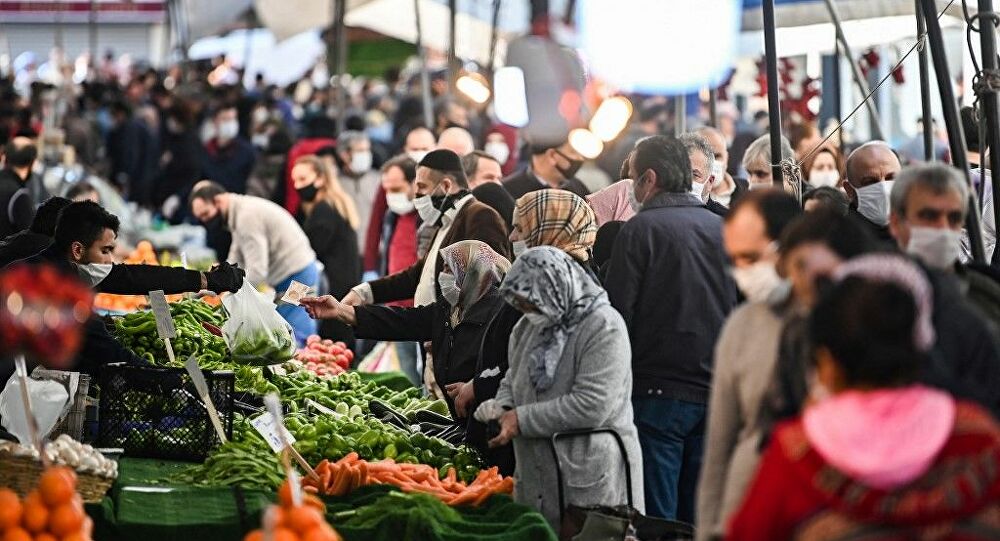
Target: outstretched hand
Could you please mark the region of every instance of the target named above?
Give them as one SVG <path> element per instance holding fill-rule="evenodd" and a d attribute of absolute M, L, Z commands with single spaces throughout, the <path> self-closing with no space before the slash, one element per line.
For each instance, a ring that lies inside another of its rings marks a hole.
<path fill-rule="evenodd" d="M 356 324 L 354 307 L 340 303 L 336 298 L 330 295 L 325 295 L 318 297 L 304 297 L 299 300 L 300 305 L 304 307 L 309 315 L 314 319 L 334 319 L 350 325 Z"/>

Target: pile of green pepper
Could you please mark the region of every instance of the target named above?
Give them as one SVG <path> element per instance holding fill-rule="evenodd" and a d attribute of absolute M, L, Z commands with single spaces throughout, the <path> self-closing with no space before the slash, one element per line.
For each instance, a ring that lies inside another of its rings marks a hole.
<path fill-rule="evenodd" d="M 196 300 L 184 300 L 170 304 L 171 314 L 177 334 L 170 342 L 175 355 L 175 363 L 169 364 L 165 344 L 158 336 L 155 319 L 151 311 L 134 312 L 116 319 L 114 325 L 114 335 L 126 347 L 152 364 L 181 367 L 190 355 L 195 354 L 201 368 L 209 370 L 230 369 L 232 365 L 228 358 L 228 349 L 223 338 L 212 333 L 203 326 L 202 322 L 218 325 L 223 318 L 204 302 Z"/>
<path fill-rule="evenodd" d="M 430 400 L 423 397 L 420 389 L 412 388 L 401 391 L 395 391 L 371 381 L 364 381 L 357 372 L 348 372 L 333 378 L 320 378 L 306 371 L 300 371 L 274 378 L 269 387 L 267 382 L 259 383 L 260 388 L 254 390 L 259 395 L 276 388 L 282 402 L 296 408 L 304 407 L 307 400 L 311 400 L 325 407 L 335 410 L 342 405 L 348 408 L 358 406 L 365 413 L 369 413 L 369 402 L 374 399 L 387 403 L 396 409 L 410 414 L 422 410 L 431 411 L 445 416 L 449 415 L 447 404 L 442 400 Z"/>

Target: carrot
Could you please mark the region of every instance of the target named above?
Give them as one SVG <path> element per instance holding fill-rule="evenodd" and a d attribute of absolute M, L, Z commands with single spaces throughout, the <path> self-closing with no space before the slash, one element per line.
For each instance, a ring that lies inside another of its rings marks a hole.
<path fill-rule="evenodd" d="M 418 492 L 432 495 L 441 499 L 449 499 L 453 497 L 453 495 L 447 492 L 438 490 L 418 484 L 405 484 L 399 487 L 405 492 Z"/>
<path fill-rule="evenodd" d="M 347 464 L 355 462 L 359 459 L 358 453 L 352 451 L 346 455 L 336 462 L 336 464 Z"/>
<path fill-rule="evenodd" d="M 370 473 L 383 472 L 398 472 L 402 471 L 400 467 L 393 462 L 388 462 L 384 460 L 377 462 L 368 462 L 368 470 Z"/>
<path fill-rule="evenodd" d="M 320 491 L 317 487 L 310 485 L 309 486 L 305 486 L 303 487 L 303 491 L 310 494 L 316 494 Z"/>
<path fill-rule="evenodd" d="M 447 481 L 454 483 L 457 481 L 457 473 L 454 467 L 450 467 L 452 468 L 449 468 L 446 476 Z"/>
<path fill-rule="evenodd" d="M 512 494 L 514 487 L 514 481 L 512 477 L 507 477 L 502 480 L 497 488 L 496 492 L 499 493 Z"/>
<path fill-rule="evenodd" d="M 453 498 L 448 504 L 454 506 L 461 505 L 473 502 L 483 492 L 488 492 L 481 488 L 477 489 L 470 488 Z"/>

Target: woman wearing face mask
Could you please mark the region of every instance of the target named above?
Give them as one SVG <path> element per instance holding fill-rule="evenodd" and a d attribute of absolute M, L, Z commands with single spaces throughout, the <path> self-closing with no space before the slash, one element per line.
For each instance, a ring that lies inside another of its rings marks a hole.
<path fill-rule="evenodd" d="M 509 336 L 510 329 L 497 333 L 493 343 L 484 344 L 484 336 L 491 322 L 504 305 L 498 288 L 510 266 L 510 262 L 482 242 L 468 239 L 440 249 L 442 268 L 438 281 L 443 299 L 425 306 L 406 308 L 371 305 L 353 307 L 339 302 L 332 296 L 301 299 L 312 317 L 319 319 L 333 319 L 352 326 L 357 337 L 383 340 L 432 341 L 435 379 L 442 388 L 490 377 L 499 381 L 494 373 L 506 368 L 497 368 L 484 376 L 478 371 L 480 351 L 498 348 Z M 459 420 L 467 419 L 470 413 L 449 394 L 446 398 L 452 417 Z M 512 461 L 508 452 L 508 463 L 500 463 L 494 453 L 485 456 L 509 471 Z M 468 442 L 485 449 L 485 429 L 479 429 L 480 439 Z M 477 394 L 481 387 L 476 381 Z"/>
<path fill-rule="evenodd" d="M 357 281 L 360 274 L 357 237 L 355 230 L 358 218 L 353 201 L 341 188 L 335 171 L 329 169 L 323 161 L 314 155 L 300 157 L 292 168 L 292 177 L 295 188 L 301 199 L 299 217 L 300 222 L 319 261 L 323 263 L 329 293 L 339 297 L 345 295 Z M 322 323 L 319 330 L 322 337 L 353 344 L 353 337 L 348 327 L 335 321 Z"/>
<path fill-rule="evenodd" d="M 509 126 L 501 124 L 496 124 L 487 135 L 485 141 L 483 149 L 497 160 L 501 165 L 501 169 L 504 175 L 508 175 L 512 173 L 517 166 L 518 161 L 517 148 L 517 130 Z"/>
<path fill-rule="evenodd" d="M 802 165 L 803 179 L 813 188 L 827 187 L 840 189 L 845 173 L 845 167 L 843 159 L 838 150 L 831 146 L 824 146 L 811 155 Z"/>
<path fill-rule="evenodd" d="M 603 427 L 614 429 L 625 443 L 627 457 L 623 457 L 612 437 L 604 433 L 562 440 L 557 449 L 564 478 L 565 505 L 618 505 L 626 502 L 625 468 L 631 468 L 633 505 L 642 512 L 644 507 L 641 452 L 633 419 L 631 401 L 631 347 L 623 318 L 610 304 L 606 292 L 567 254 L 549 245 L 528 250 L 516 261 L 500 289 L 504 299 L 525 314 L 510 336 L 510 367 L 495 398 L 482 403 L 474 414 L 479 421 L 499 421 L 501 432 L 489 445 L 501 445 L 513 441 L 517 459 L 515 500 L 538 509 L 554 527 L 559 528 L 558 490 L 550 439 L 556 432 Z"/>
<path fill-rule="evenodd" d="M 525 250 L 539 246 L 552 246 L 565 252 L 576 261 L 595 279 L 597 270 L 592 267 L 592 251 L 598 229 L 594 212 L 584 199 L 570 192 L 562 190 L 546 189 L 528 193 L 518 199 L 514 214 L 513 230 L 511 236 L 516 257 Z"/>
<path fill-rule="evenodd" d="M 916 382 L 928 361 L 926 355 L 937 337 L 932 319 L 932 291 L 919 268 L 901 257 L 873 255 L 849 261 L 833 274 L 837 284 L 821 296 L 809 319 L 808 330 L 815 347 L 816 384 L 812 401 L 798 418 L 777 427 L 741 508 L 729 526 L 729 540 L 836 539 L 996 539 L 1000 528 L 1000 429 L 987 412 L 978 406 Z"/>

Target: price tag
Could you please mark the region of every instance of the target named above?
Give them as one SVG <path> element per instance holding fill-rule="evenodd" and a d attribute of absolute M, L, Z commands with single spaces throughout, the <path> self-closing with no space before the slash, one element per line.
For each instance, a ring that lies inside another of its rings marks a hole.
<path fill-rule="evenodd" d="M 176 335 L 176 330 L 170 312 L 169 306 L 165 298 L 164 291 L 159 290 L 149 292 L 150 305 L 155 318 L 158 333 L 160 338 L 165 339 L 173 339 Z"/>
<path fill-rule="evenodd" d="M 205 405 L 211 421 L 221 442 L 226 444 L 227 438 L 221 420 L 211 398 L 207 384 L 196 359 L 195 354 L 192 354 L 185 363 L 185 367 L 200 397 Z"/>
<path fill-rule="evenodd" d="M 267 442 L 274 452 L 280 452 L 284 447 L 283 441 L 278 431 L 278 425 L 269 411 L 251 420 L 251 424 L 257 431 Z M 291 433 L 283 426 L 281 428 L 288 443 L 293 444 L 295 440 Z"/>
<path fill-rule="evenodd" d="M 308 296 L 314 292 L 312 287 L 306 285 L 293 280 L 280 301 L 292 305 L 299 306 L 301 298 Z"/>

